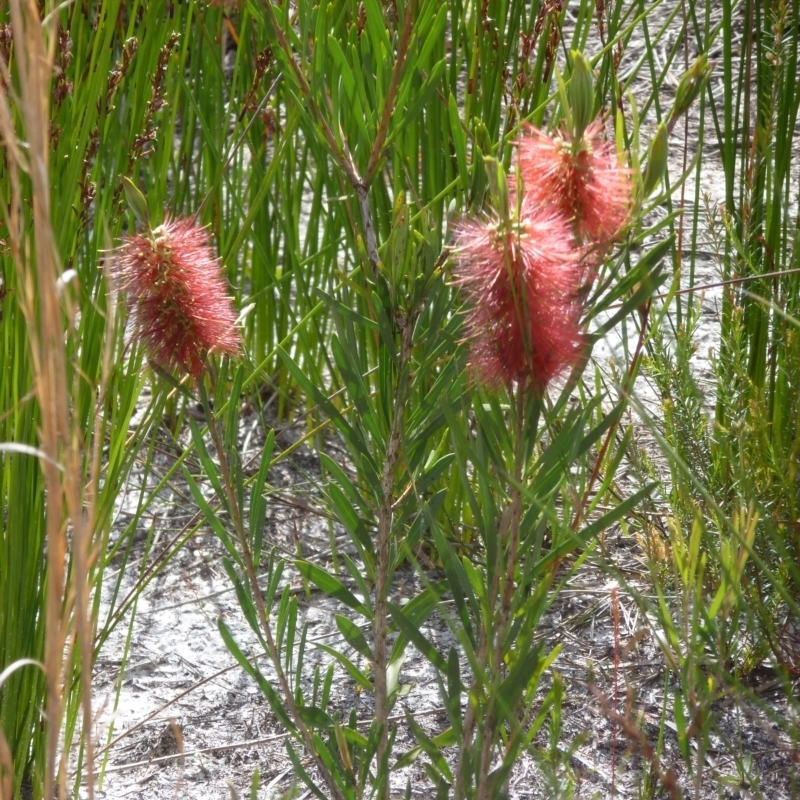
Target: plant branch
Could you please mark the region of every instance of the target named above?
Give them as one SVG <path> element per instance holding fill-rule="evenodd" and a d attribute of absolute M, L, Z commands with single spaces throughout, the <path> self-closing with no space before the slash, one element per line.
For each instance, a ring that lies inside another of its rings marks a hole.
<path fill-rule="evenodd" d="M 389 124 L 394 110 L 394 103 L 410 42 L 413 25 L 414 3 L 409 3 L 405 10 L 405 21 L 388 92 L 386 97 L 382 116 L 375 140 L 373 144 L 367 169 L 364 178 L 365 187 L 370 185 L 380 160 L 383 147 L 388 131 Z"/>
<path fill-rule="evenodd" d="M 378 796 L 382 800 L 388 800 L 390 787 L 387 758 L 389 701 L 387 679 L 388 592 L 390 584 L 390 547 L 392 531 L 394 490 L 397 465 L 400 457 L 408 380 L 408 366 L 411 355 L 414 324 L 416 316 L 413 312 L 403 322 L 399 368 L 399 379 L 390 433 L 381 481 L 382 499 L 380 508 L 376 551 L 377 559 L 373 627 L 375 670 L 375 697 L 376 719 L 379 735 L 376 757 L 376 773 L 379 777 Z"/>
<path fill-rule="evenodd" d="M 517 385 L 516 400 L 513 481 L 510 492 L 510 500 L 501 533 L 498 550 L 506 556 L 502 595 L 492 661 L 490 681 L 492 688 L 488 698 L 484 727 L 477 796 L 478 800 L 491 800 L 489 793 L 488 777 L 491 770 L 492 746 L 496 738 L 498 690 L 503 677 L 503 654 L 507 651 L 505 639 L 510 615 L 519 540 L 522 501 L 521 492 L 524 453 L 523 438 L 526 383 Z"/>
<path fill-rule="evenodd" d="M 206 389 L 203 374 L 199 382 L 200 393 L 210 433 L 217 452 L 225 490 L 231 507 L 235 530 L 244 561 L 248 580 L 266 642 L 268 651 L 290 715 L 302 738 L 304 744 L 326 784 L 333 800 L 346 800 L 345 796 L 316 750 L 311 733 L 300 715 L 293 693 L 281 664 L 280 656 L 272 634 L 271 626 L 257 578 L 256 568 L 253 559 L 252 552 L 246 537 L 241 511 L 231 476 L 227 457 Z"/>
<path fill-rule="evenodd" d="M 609 429 L 594 465 L 589 482 L 580 502 L 571 526 L 571 530 L 575 533 L 583 520 L 588 502 L 597 480 L 611 442 L 617 431 L 621 415 L 619 415 Z M 628 370 L 626 382 L 629 388 L 636 374 L 648 327 L 649 315 L 651 303 L 649 299 L 639 310 L 641 321 L 640 331 L 634 355 Z M 554 574 L 562 559 L 557 559 L 553 564 L 552 569 Z"/>

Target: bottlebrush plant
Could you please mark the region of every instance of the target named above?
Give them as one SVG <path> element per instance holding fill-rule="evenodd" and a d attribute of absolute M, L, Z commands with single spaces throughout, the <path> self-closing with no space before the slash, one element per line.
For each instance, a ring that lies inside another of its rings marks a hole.
<path fill-rule="evenodd" d="M 575 245 L 570 222 L 557 207 L 540 204 L 526 196 L 521 200 L 517 219 L 491 218 L 479 221 L 465 220 L 457 226 L 453 240 L 455 281 L 464 290 L 469 302 L 466 327 L 471 343 L 473 367 L 480 379 L 491 385 L 520 385 L 542 394 L 552 379 L 577 363 L 584 340 L 580 325 L 580 303 L 578 292 L 585 269 L 583 251 Z M 499 168 L 495 161 L 488 168 Z"/>
<path fill-rule="evenodd" d="M 457 225 L 454 236 L 455 283 L 463 288 L 468 298 L 467 329 L 471 341 L 473 365 L 480 378 L 490 385 L 501 384 L 543 394 L 552 379 L 578 363 L 585 340 L 580 326 L 581 308 L 580 292 L 587 280 L 591 281 L 598 261 L 620 235 L 632 209 L 631 168 L 620 163 L 614 144 L 600 138 L 604 127 L 600 118 L 587 125 L 592 110 L 593 90 L 591 70 L 582 55 L 575 51 L 567 110 L 569 129 L 552 137 L 529 125 L 517 145 L 517 176 L 512 194 L 500 163 L 487 157 L 486 166 L 498 216 L 483 220 L 464 220 Z"/>
<path fill-rule="evenodd" d="M 602 398 L 566 405 L 596 340 L 622 319 L 643 306 L 660 281 L 660 262 L 671 243 L 662 243 L 628 266 L 625 240 L 634 229 L 642 179 L 601 136 L 601 123 L 594 122 L 591 72 L 579 54 L 573 54 L 578 86 L 565 95 L 566 132 L 553 139 L 526 129 L 516 146 L 515 177 L 509 182 L 498 158 L 485 157 L 476 142 L 471 168 L 476 179 L 483 175 L 491 188 L 484 214 L 455 222 L 449 239 L 428 202 L 419 210 L 398 190 L 391 211 L 373 203 L 384 176 L 378 168 L 384 139 L 398 118 L 386 113 L 360 173 L 352 139 L 335 136 L 314 88 L 326 84 L 293 77 L 326 147 L 355 201 L 349 271 L 320 295 L 332 321 L 330 394 L 280 345 L 279 357 L 312 406 L 336 431 L 347 450 L 347 470 L 323 451 L 320 456 L 327 477 L 323 490 L 330 514 L 348 535 L 349 551 L 340 555 L 334 545 L 329 566 L 299 558 L 292 564 L 304 581 L 332 598 L 340 644 L 316 642 L 312 654 L 302 606 L 280 581 L 288 564 L 271 554 L 265 592 L 255 578 L 260 556 L 259 519 L 264 503 L 256 493 L 268 471 L 274 440 L 269 436 L 246 523 L 241 492 L 225 490 L 245 483 L 232 450 L 223 459 L 220 503 L 232 510 L 239 548 L 233 548 L 219 519 L 205 505 L 207 522 L 223 537 L 231 557 L 224 562 L 255 635 L 270 657 L 273 678 L 249 661 L 223 621 L 219 629 L 232 653 L 255 680 L 288 733 L 287 752 L 299 777 L 315 795 L 335 798 L 388 797 L 407 767 L 424 755 L 426 771 L 439 797 L 494 799 L 503 796 L 513 765 L 532 745 L 549 712 L 556 728 L 562 693 L 558 680 L 546 691 L 540 683 L 559 651 L 538 645 L 534 633 L 554 597 L 553 582 L 564 559 L 591 546 L 595 536 L 635 506 L 651 490 L 649 486 L 601 513 L 596 483 L 617 461 L 611 444 L 625 401 L 618 400 L 610 419 L 596 413 Z M 419 745 L 397 756 L 397 707 L 413 689 L 403 682 L 403 664 L 411 644 L 424 655 L 437 675 L 450 726 L 433 735 L 406 711 L 405 724 Z M 372 699 L 365 716 L 333 702 L 329 687 L 337 669 Z M 399 574 L 415 567 L 427 549 L 444 570 L 435 580 L 418 568 L 418 587 L 402 606 L 394 601 Z M 444 651 L 423 632 L 428 619 L 437 609 L 450 626 L 458 646 Z M 276 18 L 274 49 L 292 74 L 297 62 Z M 550 177 L 540 184 L 531 171 L 537 157 L 548 165 Z M 553 391 L 556 378 L 572 375 L 562 392 Z M 603 444 L 590 470 L 589 453 L 602 438 Z M 299 748 L 305 750 L 315 769 L 306 771 Z M 456 760 L 444 758 L 443 747 L 456 746 Z M 584 477 L 573 487 L 573 470 Z M 194 495 L 201 493 L 187 473 Z"/>
<path fill-rule="evenodd" d="M 522 752 L 530 751 L 550 708 L 551 735 L 558 731 L 562 686 L 557 674 L 548 693 L 539 682 L 559 653 L 560 645 L 549 651 L 534 638 L 540 621 L 555 595 L 551 588 L 565 557 L 590 544 L 595 535 L 649 492 L 649 486 L 604 515 L 585 523 L 601 497 L 594 486 L 605 465 L 616 424 L 603 434 L 604 423 L 592 420 L 592 402 L 564 414 L 564 407 L 598 337 L 621 317 L 617 314 L 590 333 L 586 321 L 599 316 L 637 274 L 653 287 L 664 248 L 656 248 L 623 278 L 609 259 L 613 247 L 633 224 L 633 170 L 619 160 L 614 144 L 601 139 L 602 122 L 592 119 L 593 92 L 591 71 L 580 53 L 573 53 L 573 78 L 564 99 L 566 129 L 552 136 L 527 126 L 516 145 L 515 179 L 508 181 L 498 160 L 484 159 L 495 212 L 456 223 L 453 241 L 454 284 L 466 295 L 466 330 L 476 387 L 461 397 L 461 420 L 453 408 L 450 429 L 461 486 L 476 514 L 466 514 L 462 524 L 477 527 L 482 560 L 461 558 L 441 518 L 428 516 L 455 604 L 470 611 L 449 616 L 449 622 L 466 656 L 468 680 L 458 651 L 430 657 L 442 676 L 440 688 L 459 755 L 454 769 L 437 759 L 425 766 L 441 793 L 451 786 L 455 799 L 507 797 L 512 769 Z M 586 469 L 583 455 L 602 434 L 604 443 L 580 491 L 568 491 L 570 469 Z M 648 299 L 641 287 L 621 305 L 623 315 Z M 557 400 L 548 390 L 553 380 L 569 371 L 572 375 Z M 638 347 L 627 377 L 630 383 L 638 365 Z M 559 433 L 546 433 L 554 418 L 559 420 Z M 427 752 L 425 736 L 417 729 L 421 749 Z M 600 288 L 590 297 L 591 287 L 599 279 Z M 434 653 L 432 643 L 423 652 Z"/>
<path fill-rule="evenodd" d="M 483 215 L 455 222 L 450 239 L 428 205 L 417 211 L 398 190 L 392 210 L 381 217 L 370 197 L 384 176 L 377 166 L 394 118 L 385 112 L 362 173 L 348 139 L 335 137 L 312 87 L 299 73 L 292 78 L 355 200 L 349 272 L 321 295 L 333 325 L 329 351 L 334 400 L 280 344 L 277 354 L 316 412 L 324 415 L 348 449 L 348 471 L 323 452 L 319 456 L 328 476 L 322 491 L 331 515 L 345 529 L 351 546 L 327 566 L 300 558 L 290 564 L 273 552 L 262 562 L 265 503 L 262 493 L 273 458 L 274 434 L 267 434 L 257 475 L 246 499 L 247 476 L 238 455 L 238 414 L 246 367 L 233 367 L 230 380 L 207 381 L 207 354 L 238 355 L 240 346 L 232 309 L 204 232 L 181 220 L 127 238 L 118 252 L 118 274 L 128 293 L 135 329 L 158 366 L 194 376 L 218 462 L 211 460 L 199 425 L 190 421 L 195 448 L 224 516 L 213 509 L 188 469 L 183 475 L 206 520 L 227 549 L 224 565 L 251 628 L 270 660 L 269 674 L 248 659 L 222 619 L 218 627 L 227 647 L 258 685 L 287 734 L 287 752 L 297 775 L 315 795 L 343 800 L 372 796 L 387 800 L 401 772 L 424 754 L 426 771 L 440 797 L 489 799 L 504 796 L 512 768 L 548 718 L 557 729 L 562 690 L 558 679 L 545 691 L 540 682 L 558 654 L 534 638 L 542 616 L 554 599 L 553 582 L 564 559 L 583 550 L 649 492 L 649 486 L 600 513 L 594 486 L 603 469 L 614 469 L 610 443 L 625 400 L 618 401 L 610 423 L 596 412 L 602 398 L 566 405 L 598 337 L 645 302 L 659 282 L 659 263 L 669 243 L 653 249 L 622 275 L 623 254 L 611 261 L 612 247 L 634 227 L 634 171 L 618 162 L 615 148 L 601 139 L 599 122 L 592 123 L 592 74 L 580 55 L 574 54 L 573 83 L 565 103 L 567 132 L 554 139 L 528 129 L 516 145 L 516 174 L 510 183 L 499 160 L 473 149 L 472 173 L 485 175 L 491 188 Z M 413 689 L 403 682 L 403 664 L 411 644 L 429 660 L 439 683 L 450 726 L 432 737 L 408 711 L 404 720 L 419 746 L 396 754 L 397 706 Z M 340 644 L 310 643 L 303 608 L 281 577 L 292 567 L 305 582 L 331 597 Z M 366 717 L 333 702 L 329 687 L 337 668 L 371 698 Z M 444 569 L 439 579 L 417 569 L 416 588 L 402 605 L 395 601 L 399 574 L 415 568 L 427 549 Z M 443 652 L 423 631 L 435 611 L 450 625 L 458 646 Z M 273 19 L 274 48 L 290 72 L 298 65 L 277 19 Z M 128 187 L 130 199 L 147 223 L 145 199 Z M 605 436 L 593 471 L 588 468 L 590 450 Z M 553 383 L 568 373 L 572 376 L 559 395 Z M 442 748 L 456 745 L 456 760 L 445 759 Z M 571 482 L 574 469 L 582 476 L 579 492 Z M 461 550 L 471 530 L 471 558 Z M 602 319 L 612 302 L 621 307 Z"/>

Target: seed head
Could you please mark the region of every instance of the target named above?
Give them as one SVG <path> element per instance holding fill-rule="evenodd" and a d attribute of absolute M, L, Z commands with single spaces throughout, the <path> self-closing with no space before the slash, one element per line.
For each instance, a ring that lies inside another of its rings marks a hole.
<path fill-rule="evenodd" d="M 506 226 L 495 219 L 461 222 L 455 233 L 455 281 L 465 292 L 468 300 L 467 329 L 471 344 L 471 362 L 480 379 L 490 386 L 518 384 L 542 394 L 551 380 L 575 364 L 580 356 L 583 336 L 580 324 L 581 307 L 577 294 L 582 272 L 581 251 L 576 248 L 570 225 L 558 211 L 551 211 L 524 199 L 518 221 Z"/>
<path fill-rule="evenodd" d="M 604 127 L 599 120 L 595 120 L 586 130 L 580 140 L 574 142 L 568 133 L 562 132 L 558 138 L 552 138 L 534 127 L 529 127 L 519 143 L 519 156 L 520 170 L 526 195 L 537 204 L 556 205 L 567 218 L 572 220 L 575 233 L 580 243 L 606 249 L 619 233 L 629 214 L 631 202 L 631 185 L 630 170 L 620 166 L 613 144 L 600 138 Z"/>
<path fill-rule="evenodd" d="M 133 321 L 135 338 L 142 341 L 152 361 L 167 371 L 183 370 L 198 379 L 203 371 L 208 353 L 222 353 L 235 356 L 241 352 L 241 337 L 236 325 L 236 315 L 217 259 L 214 255 L 207 230 L 186 219 L 167 219 L 164 224 L 149 232 L 126 237 L 116 252 L 115 270 L 123 290 L 127 291 Z"/>

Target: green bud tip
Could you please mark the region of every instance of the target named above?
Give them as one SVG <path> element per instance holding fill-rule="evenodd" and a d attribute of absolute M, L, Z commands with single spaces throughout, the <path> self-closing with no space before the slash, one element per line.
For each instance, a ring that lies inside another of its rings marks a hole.
<path fill-rule="evenodd" d="M 485 156 L 484 160 L 490 188 L 494 205 L 501 221 L 505 223 L 510 222 L 510 203 L 508 185 L 504 169 L 502 163 L 493 157 Z"/>
<path fill-rule="evenodd" d="M 150 215 L 147 201 L 144 195 L 132 181 L 126 176 L 121 177 L 122 182 L 128 204 L 142 228 L 150 229 Z"/>
<path fill-rule="evenodd" d="M 649 196 L 663 178 L 667 171 L 668 149 L 668 134 L 667 127 L 662 121 L 659 125 L 650 145 L 647 163 L 645 169 L 643 183 L 644 197 Z"/>
<path fill-rule="evenodd" d="M 713 64 L 709 64 L 706 55 L 702 53 L 682 76 L 676 90 L 675 102 L 670 117 L 670 122 L 672 122 L 687 112 L 704 87 L 713 69 Z"/>
<path fill-rule="evenodd" d="M 584 132 L 592 121 L 594 109 L 594 75 L 588 62 L 579 51 L 572 51 L 573 68 L 568 90 L 568 95 L 573 125 L 573 141 L 579 141 L 582 137 Z"/>

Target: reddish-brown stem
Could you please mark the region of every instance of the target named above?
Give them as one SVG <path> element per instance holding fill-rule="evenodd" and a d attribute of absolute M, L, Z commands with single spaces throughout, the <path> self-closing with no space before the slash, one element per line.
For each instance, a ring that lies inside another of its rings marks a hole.
<path fill-rule="evenodd" d="M 612 708 L 607 698 L 595 685 L 590 683 L 589 688 L 599 702 L 602 712 L 607 719 L 613 720 L 629 742 L 633 751 L 639 753 L 648 764 L 654 774 L 661 784 L 670 800 L 678 800 L 682 797 L 677 781 L 677 777 L 673 769 L 668 769 L 665 773 L 662 769 L 654 747 L 635 723 L 631 721 L 628 709 L 624 715 L 617 712 Z"/>
<path fill-rule="evenodd" d="M 414 3 L 409 3 L 405 10 L 405 20 L 389 88 L 385 99 L 383 113 L 371 151 L 368 166 L 363 180 L 364 186 L 369 186 L 380 161 L 382 149 L 388 132 L 388 128 L 394 109 L 394 103 L 410 42 L 413 25 Z"/>
<path fill-rule="evenodd" d="M 611 605 L 613 624 L 614 650 L 613 689 L 613 714 L 611 719 L 612 729 L 611 752 L 611 783 L 612 797 L 616 795 L 615 777 L 616 761 L 617 729 L 618 695 L 619 665 L 619 624 L 620 620 L 618 595 L 616 587 L 611 591 Z"/>
<path fill-rule="evenodd" d="M 524 383 L 517 386 L 513 478 L 510 494 L 510 500 L 499 536 L 498 551 L 505 554 L 503 589 L 492 658 L 490 682 L 495 689 L 503 678 L 503 660 L 505 640 L 510 615 L 519 540 L 521 517 L 521 486 L 524 452 L 523 442 L 525 395 L 528 388 Z M 496 691 L 492 691 L 488 699 L 483 736 L 477 796 L 478 800 L 490 800 L 488 792 L 488 776 L 491 770 L 492 746 L 495 739 L 497 695 Z"/>

